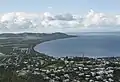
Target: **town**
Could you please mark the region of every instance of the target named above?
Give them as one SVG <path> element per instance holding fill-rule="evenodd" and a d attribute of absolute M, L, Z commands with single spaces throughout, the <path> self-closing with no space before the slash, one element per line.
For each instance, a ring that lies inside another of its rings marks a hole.
<path fill-rule="evenodd" d="M 17 40 L 15 39 L 11 41 L 10 39 L 9 43 L 7 41 L 7 44 L 5 44 L 5 38 L 2 44 L 2 42 L 1 41 L 0 46 L 0 57 L 0 82 L 120 82 L 120 58 L 118 57 L 109 57 L 97 58 L 93 58 L 85 57 L 84 54 L 79 54 L 82 56 L 78 57 L 57 57 L 53 57 L 43 54 L 45 53 L 40 53 L 36 52 L 30 44 L 36 44 L 40 39 L 36 38 L 37 41 L 33 41 L 33 38 L 32 41 L 33 43 L 30 42 L 31 39 L 29 39 L 29 42 L 27 42 L 28 40 L 21 43 L 21 44 L 17 43 Z M 20 46 L 23 45 L 23 44 L 27 44 L 24 46 Z M 28 43 L 29 43 L 29 46 L 26 46 Z M 15 44 L 16 42 L 16 45 L 12 45 Z M 9 44 L 9 45 L 10 46 L 6 45 Z M 19 47 L 18 44 L 20 45 Z M 8 41 L 8 39 L 6 40 Z"/>

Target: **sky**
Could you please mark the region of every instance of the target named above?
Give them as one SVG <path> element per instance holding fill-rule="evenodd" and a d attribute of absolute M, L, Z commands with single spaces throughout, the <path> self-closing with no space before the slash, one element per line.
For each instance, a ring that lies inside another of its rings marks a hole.
<path fill-rule="evenodd" d="M 115 14 L 119 14 L 120 12 L 120 0 L 0 0 L 0 11 L 1 13 L 14 12 L 19 12 L 17 11 L 22 12 L 45 12 L 58 13 L 68 12 L 71 13 L 83 14 L 87 12 L 91 9 L 95 10 L 93 11 L 108 13 Z"/>
<path fill-rule="evenodd" d="M 70 32 L 93 31 L 120 31 L 120 0 L 0 0 L 0 32 L 24 32 L 28 31 L 33 32 L 57 32 L 55 31 L 62 32 Z"/>

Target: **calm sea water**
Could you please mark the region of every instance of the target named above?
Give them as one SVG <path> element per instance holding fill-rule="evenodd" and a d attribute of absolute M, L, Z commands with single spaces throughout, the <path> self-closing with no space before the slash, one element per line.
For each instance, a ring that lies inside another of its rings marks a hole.
<path fill-rule="evenodd" d="M 120 36 L 116 35 L 92 35 L 88 36 L 87 35 L 83 36 L 72 38 L 63 39 L 50 41 L 42 43 L 36 46 L 35 49 L 36 51 L 44 53 L 48 55 L 57 57 L 68 56 L 82 56 L 82 53 L 86 54 L 85 55 L 85 56 L 94 57 L 99 57 L 110 56 L 108 57 L 113 56 L 111 57 L 116 56 L 120 56 Z"/>

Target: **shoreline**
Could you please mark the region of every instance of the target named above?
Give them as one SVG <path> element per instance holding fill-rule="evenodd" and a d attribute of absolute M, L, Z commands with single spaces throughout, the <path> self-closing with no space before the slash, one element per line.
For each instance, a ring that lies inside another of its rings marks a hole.
<path fill-rule="evenodd" d="M 40 45 L 46 43 L 52 42 L 58 40 L 70 39 L 79 37 L 81 36 L 77 36 L 75 37 L 71 37 L 65 38 L 55 39 L 47 41 L 42 42 L 33 47 L 34 51 L 38 53 L 42 53 L 46 55 L 51 57 L 58 58 L 71 57 L 82 57 L 82 53 L 80 56 L 73 56 L 75 55 L 71 56 L 66 55 L 64 56 L 55 56 L 51 54 L 51 55 L 44 52 L 41 52 L 39 49 Z M 84 56 L 84 57 L 89 58 L 96 58 L 94 59 L 99 58 L 120 58 L 120 56 L 113 56 L 115 55 L 111 56 L 86 56 L 88 55 Z"/>
<path fill-rule="evenodd" d="M 44 41 L 37 44 L 32 47 L 33 51 L 37 52 L 35 53 L 46 54 L 44 55 L 48 56 L 52 57 L 50 56 L 55 57 L 51 55 L 51 56 L 47 54 L 39 52 L 38 50 L 35 50 L 35 46 L 36 47 L 44 43 L 45 43 L 57 40 L 61 40 L 73 38 L 78 37 L 80 36 L 69 36 L 71 37 L 62 38 L 50 40 Z"/>

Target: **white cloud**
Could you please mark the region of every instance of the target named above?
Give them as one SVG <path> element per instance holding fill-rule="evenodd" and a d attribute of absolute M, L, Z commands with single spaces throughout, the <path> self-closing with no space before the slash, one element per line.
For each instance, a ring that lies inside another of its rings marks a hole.
<path fill-rule="evenodd" d="M 68 14 L 60 14 L 55 16 L 55 19 L 58 20 L 62 20 L 69 21 L 74 20 L 74 18 L 72 14 L 66 13 Z"/>
<path fill-rule="evenodd" d="M 113 27 L 120 26 L 119 21 L 120 23 L 119 18 L 120 20 L 119 16 L 115 15 L 107 15 L 103 13 L 97 13 L 92 10 L 91 9 L 91 13 L 90 11 L 86 16 L 83 21 L 84 26 L 91 27 L 89 26 L 98 27 Z M 117 16 L 117 17 L 116 18 L 116 16 Z"/>
<path fill-rule="evenodd" d="M 102 29 L 102 31 L 107 30 L 119 30 L 120 26 L 120 15 L 108 15 L 108 14 L 93 12 L 95 11 L 91 10 L 87 14 L 83 16 L 70 14 L 70 13 L 63 14 L 59 14 L 55 15 L 48 12 L 46 12 L 42 14 L 33 13 L 17 12 L 8 13 L 1 15 L 0 16 L 0 32 L 6 31 L 7 32 L 23 32 L 27 31 L 36 32 L 53 32 L 57 31 L 64 32 L 69 32 L 76 31 L 78 32 L 83 30 L 84 31 L 89 31 L 87 30 L 93 31 L 98 30 L 98 31 Z"/>

